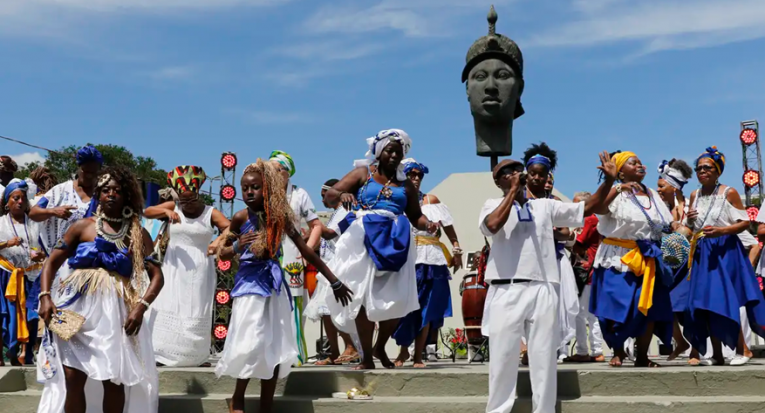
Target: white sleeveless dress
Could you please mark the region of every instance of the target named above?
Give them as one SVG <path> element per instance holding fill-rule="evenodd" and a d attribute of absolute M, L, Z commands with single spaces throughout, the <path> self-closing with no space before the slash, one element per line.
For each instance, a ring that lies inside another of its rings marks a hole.
<path fill-rule="evenodd" d="M 180 208 L 176 207 L 175 211 L 181 218 L 180 223 L 169 225 L 170 240 L 163 264 L 164 286 L 156 300 L 152 305 L 152 318 L 153 339 L 156 361 L 170 367 L 195 367 L 207 361 L 210 355 L 213 305 L 216 283 L 216 275 L 214 257 L 207 256 L 207 250 L 214 234 L 211 218 L 213 208 L 207 205 L 204 211 L 198 218 L 192 219 L 184 216 Z"/>

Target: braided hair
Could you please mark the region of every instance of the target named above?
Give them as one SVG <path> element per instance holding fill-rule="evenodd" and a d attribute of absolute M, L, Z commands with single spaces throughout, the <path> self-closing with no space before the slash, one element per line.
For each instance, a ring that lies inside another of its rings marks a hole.
<path fill-rule="evenodd" d="M 283 236 L 287 228 L 294 220 L 293 212 L 287 200 L 283 177 L 275 165 L 271 163 L 258 158 L 256 163 L 251 164 L 245 168 L 243 175 L 252 174 L 260 174 L 263 181 L 262 191 L 264 212 L 258 213 L 259 223 L 255 239 L 250 248 L 258 259 L 274 259 L 278 256 Z"/>
<path fill-rule="evenodd" d="M 48 168 L 40 166 L 31 172 L 29 176 L 38 187 L 38 192 L 46 193 L 51 189 L 59 183 L 57 179 Z"/>

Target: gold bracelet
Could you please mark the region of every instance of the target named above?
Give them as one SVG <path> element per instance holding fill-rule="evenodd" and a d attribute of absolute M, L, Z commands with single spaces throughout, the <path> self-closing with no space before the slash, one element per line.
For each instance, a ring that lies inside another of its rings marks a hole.
<path fill-rule="evenodd" d="M 49 291 L 43 291 L 38 294 L 38 300 L 42 298 L 44 296 L 51 296 L 51 292 Z"/>

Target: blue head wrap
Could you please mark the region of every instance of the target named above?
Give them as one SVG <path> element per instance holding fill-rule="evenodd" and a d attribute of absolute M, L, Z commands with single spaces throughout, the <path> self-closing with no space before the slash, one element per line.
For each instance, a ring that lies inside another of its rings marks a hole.
<path fill-rule="evenodd" d="M 422 163 L 418 162 L 414 158 L 403 159 L 402 163 L 404 166 L 404 173 L 408 175 L 412 170 L 417 170 L 421 171 L 423 175 L 429 173 L 428 167 Z"/>
<path fill-rule="evenodd" d="M 551 163 L 549 158 L 545 156 L 537 154 L 537 155 L 532 156 L 529 160 L 526 165 L 526 169 L 527 168 L 534 164 L 540 164 L 544 166 L 550 171 L 552 170 Z"/>
<path fill-rule="evenodd" d="M 2 194 L 3 205 L 7 204 L 11 194 L 12 193 L 17 190 L 21 190 L 25 192 L 28 198 L 35 193 L 37 189 L 34 184 L 30 185 L 31 180 L 12 179 Z M 30 187 L 32 187 L 33 191 L 30 191 Z"/>
<path fill-rule="evenodd" d="M 103 165 L 103 158 L 101 153 L 94 147 L 90 145 L 87 145 L 78 150 L 76 156 L 76 160 L 79 167 L 86 163 L 91 162 L 96 162 L 100 165 Z"/>
<path fill-rule="evenodd" d="M 722 174 L 726 163 L 724 154 L 719 151 L 716 146 L 706 148 L 706 151 L 699 156 L 696 161 L 696 166 L 700 160 L 704 158 L 708 158 L 712 160 L 717 168 L 719 174 Z"/>

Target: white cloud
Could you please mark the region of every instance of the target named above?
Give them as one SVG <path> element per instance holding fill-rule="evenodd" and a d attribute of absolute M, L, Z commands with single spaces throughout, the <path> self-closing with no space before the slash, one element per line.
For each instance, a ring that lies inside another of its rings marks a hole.
<path fill-rule="evenodd" d="M 299 59 L 331 61 L 336 60 L 352 60 L 361 58 L 375 53 L 383 49 L 383 45 L 379 43 L 369 42 L 365 40 L 356 44 L 350 42 L 346 42 L 335 40 L 320 42 L 313 42 L 281 47 L 273 52 L 276 54 Z"/>
<path fill-rule="evenodd" d="M 582 12 L 583 17 L 577 20 L 557 25 L 549 30 L 530 37 L 530 45 L 554 47 L 589 46 L 622 42 L 636 42 L 642 46 L 637 54 L 646 54 L 664 50 L 679 50 L 714 46 L 765 37 L 765 0 L 696 0 L 692 1 L 670 0 L 650 0 L 638 2 L 628 2 L 617 0 L 574 0 L 573 7 Z"/>
<path fill-rule="evenodd" d="M 195 69 L 190 66 L 168 66 L 147 73 L 147 76 L 158 81 L 173 81 L 188 80 L 194 77 L 196 73 Z"/>
<path fill-rule="evenodd" d="M 400 32 L 409 37 L 436 36 L 445 36 L 454 32 L 454 25 L 455 19 L 468 13 L 484 11 L 488 13 L 489 3 L 460 0 L 380 0 L 369 6 L 359 6 L 357 2 L 322 7 L 317 12 L 304 22 L 306 30 L 319 33 L 365 33 L 389 30 Z M 514 0 L 494 0 L 495 5 L 510 3 Z"/>
<path fill-rule="evenodd" d="M 23 153 L 16 155 L 9 155 L 17 164 L 20 168 L 30 163 L 34 162 L 41 163 L 45 162 L 45 157 L 38 152 L 26 152 L 28 153 Z"/>

